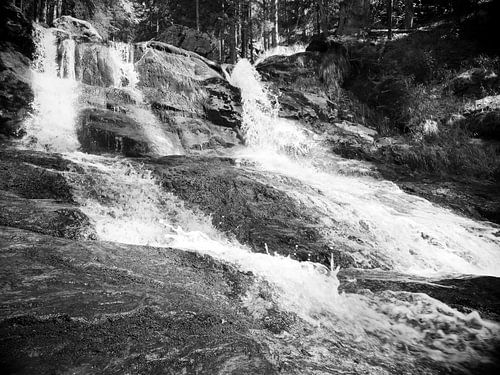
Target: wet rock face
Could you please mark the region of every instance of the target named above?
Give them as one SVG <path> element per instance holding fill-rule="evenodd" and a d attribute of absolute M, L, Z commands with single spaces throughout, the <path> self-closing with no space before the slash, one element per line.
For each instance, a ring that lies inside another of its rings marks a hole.
<path fill-rule="evenodd" d="M 94 233 L 89 220 L 78 208 L 73 201 L 71 189 L 62 174 L 75 166 L 59 157 L 37 152 L 7 150 L 0 151 L 0 225 L 27 230 L 38 233 L 59 237 L 78 239 L 94 238 Z"/>
<path fill-rule="evenodd" d="M 273 374 L 278 371 L 265 358 L 264 349 L 252 338 L 249 330 L 263 330 L 262 325 L 243 310 L 240 300 L 254 282 L 252 277 L 207 257 L 172 249 L 165 249 L 92 242 L 77 242 L 54 238 L 16 229 L 0 227 L 0 282 L 4 285 L 0 305 L 0 367 L 8 373 L 27 374 L 51 374 L 58 371 L 112 374 L 133 372 L 174 374 L 199 372 L 208 374 L 227 373 L 227 368 L 234 369 L 229 373 L 248 374 Z"/>
<path fill-rule="evenodd" d="M 210 149 L 230 148 L 239 144 L 241 140 L 238 138 L 237 134 L 233 129 L 215 125 L 212 122 L 196 118 L 173 114 L 166 121 L 172 130 L 178 135 L 183 149 L 187 151 L 198 150 L 200 151 Z"/>
<path fill-rule="evenodd" d="M 27 20 L 19 9 L 12 5 L 3 2 L 0 6 L 0 133 L 9 137 L 22 135 L 22 123 L 31 111 L 30 105 L 34 98 L 32 90 L 30 86 L 30 75 L 29 71 L 30 59 L 34 52 L 34 44 L 32 38 L 32 33 L 33 29 L 31 23 Z"/>
<path fill-rule="evenodd" d="M 424 293 L 447 304 L 466 314 L 477 310 L 483 318 L 499 321 L 500 317 L 500 278 L 484 276 L 466 276 L 454 279 L 427 279 L 422 277 L 403 275 L 388 271 L 380 271 L 357 269 L 343 269 L 338 275 L 340 282 L 340 290 L 349 293 L 354 293 L 368 289 L 374 293 L 386 291 L 403 291 L 415 293 Z"/>
<path fill-rule="evenodd" d="M 151 150 L 148 140 L 145 136 L 139 123 L 125 114 L 103 109 L 85 109 L 80 113 L 79 118 L 80 124 L 78 128 L 78 138 L 81 145 L 81 150 L 90 153 L 101 153 L 114 152 L 128 156 L 138 156 L 148 154 Z"/>
<path fill-rule="evenodd" d="M 145 161 L 155 172 L 165 190 L 173 193 L 189 204 L 212 216 L 212 224 L 221 231 L 234 235 L 240 242 L 248 245 L 258 252 L 266 252 L 266 244 L 269 251 L 291 256 L 296 259 L 305 261 L 309 259 L 326 265 L 330 265 L 330 257 L 333 253 L 335 263 L 344 266 L 352 265 L 353 261 L 347 252 L 329 249 L 323 240 L 319 231 L 320 224 L 307 211 L 284 193 L 259 181 L 252 173 L 236 167 L 232 159 L 189 157 L 167 157 L 156 160 Z"/>
<path fill-rule="evenodd" d="M 242 110 L 241 103 L 241 96 L 239 90 L 230 84 L 226 80 L 219 78 L 213 78 L 203 81 L 203 87 L 207 93 L 208 97 L 204 104 L 204 109 L 207 119 L 216 125 L 229 128 L 236 129 L 241 126 L 242 119 L 241 114 Z"/>
<path fill-rule="evenodd" d="M 350 69 L 342 46 L 337 49 L 324 47 L 325 53 L 321 52 L 323 48 L 317 48 L 317 50 L 301 53 L 289 56 L 272 56 L 256 66 L 263 79 L 278 95 L 281 107 L 279 116 L 300 120 L 317 128 L 321 122 L 332 121 L 337 118 L 338 114 L 335 103 L 338 98 L 339 88 L 347 77 Z"/>
<path fill-rule="evenodd" d="M 54 26 L 68 33 L 71 38 L 80 42 L 101 42 L 102 38 L 98 32 L 89 22 L 82 20 L 69 16 L 62 16 L 54 21 Z"/>
<path fill-rule="evenodd" d="M 16 137 L 22 135 L 22 124 L 31 112 L 31 106 L 34 96 L 30 83 L 29 60 L 23 55 L 16 51 L 8 49 L 3 49 L 2 45 L 0 45 L 0 63 L 0 134 Z"/>
<path fill-rule="evenodd" d="M 215 62 L 219 57 L 219 53 L 216 40 L 215 42 L 209 35 L 187 27 L 179 25 L 172 25 L 166 29 L 156 38 L 158 41 L 168 43 L 186 50 L 194 52 Z"/>
<path fill-rule="evenodd" d="M 78 44 L 76 51 L 76 59 L 77 63 L 75 69 L 77 79 L 86 84 L 94 86 L 107 87 L 113 86 L 115 82 L 114 76 L 116 67 L 114 67 L 109 48 L 101 44 L 89 43 Z"/>
<path fill-rule="evenodd" d="M 21 10 L 13 5 L 8 1 L 3 1 L 0 5 L 0 43 L 2 49 L 4 49 L 3 43 L 10 43 L 14 48 L 25 56 L 31 58 L 35 50 L 35 46 L 32 37 L 33 27 L 30 21 L 25 18 Z"/>

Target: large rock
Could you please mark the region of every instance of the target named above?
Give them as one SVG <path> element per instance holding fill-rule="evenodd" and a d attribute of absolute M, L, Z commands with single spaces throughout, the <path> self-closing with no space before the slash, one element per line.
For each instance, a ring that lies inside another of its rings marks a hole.
<path fill-rule="evenodd" d="M 156 117 L 164 123 L 165 129 L 170 130 L 175 129 L 181 138 L 181 142 L 187 150 L 223 147 L 228 147 L 238 143 L 236 138 L 241 124 L 241 100 L 239 91 L 222 78 L 219 71 L 220 67 L 193 53 L 179 49 L 164 43 L 153 42 L 139 46 L 140 58 L 136 64 L 140 79 L 139 86 Z M 227 128 L 231 130 L 219 129 L 218 127 Z"/>
<path fill-rule="evenodd" d="M 170 129 L 174 130 L 179 137 L 182 148 L 188 152 L 217 149 L 234 147 L 239 144 L 241 140 L 238 136 L 239 133 L 230 128 L 222 126 L 215 125 L 211 122 L 203 119 L 179 115 L 171 115 L 164 121 L 169 125 Z"/>
<path fill-rule="evenodd" d="M 29 59 L 19 52 L 10 48 L 4 49 L 5 45 L 0 45 L 0 133 L 9 136 L 18 136 L 22 135 L 22 125 L 32 110 L 31 106 L 34 96 L 30 83 Z"/>
<path fill-rule="evenodd" d="M 77 79 L 86 84 L 94 86 L 110 87 L 115 85 L 116 77 L 118 68 L 111 56 L 110 49 L 105 45 L 98 43 L 82 43 L 77 45 L 76 52 L 76 60 L 77 62 L 75 67 Z"/>
<path fill-rule="evenodd" d="M 217 45 L 217 41 L 213 40 L 208 34 L 180 25 L 172 25 L 164 30 L 156 39 L 159 41 L 167 43 L 186 50 L 194 52 L 202 56 L 214 61 L 219 58 L 219 51 Z"/>
<path fill-rule="evenodd" d="M 200 87 L 201 81 L 215 77 L 221 76 L 199 59 L 184 55 L 172 53 L 168 50 L 161 50 L 157 45 L 155 48 L 149 47 L 145 47 L 140 59 L 136 65 L 140 80 L 139 85 L 147 100 L 169 110 L 179 112 L 191 113 L 200 116 L 203 112 L 203 108 L 202 104 L 206 97 L 206 93 Z"/>
<path fill-rule="evenodd" d="M 207 94 L 207 100 L 203 103 L 204 109 L 207 119 L 216 125 L 234 129 L 238 129 L 241 125 L 242 118 L 241 115 L 242 110 L 241 103 L 241 96 L 239 90 L 230 84 L 226 80 L 219 78 L 211 78 L 204 81 L 202 86 Z"/>
<path fill-rule="evenodd" d="M 69 16 L 62 16 L 54 21 L 54 25 L 55 27 L 68 33 L 72 39 L 76 40 L 80 42 L 101 42 L 103 38 L 102 38 L 98 32 L 89 22 L 82 20 Z"/>
<path fill-rule="evenodd" d="M 320 123 L 334 121 L 338 116 L 338 111 L 336 103 L 338 100 L 341 86 L 349 74 L 349 65 L 346 58 L 344 49 L 340 47 L 330 49 L 326 46 L 318 46 L 311 51 L 288 56 L 274 56 L 265 60 L 257 66 L 257 70 L 262 76 L 265 82 L 279 95 L 280 109 L 280 116 L 301 120 L 307 124 L 311 124 L 316 128 Z"/>
<path fill-rule="evenodd" d="M 234 235 L 240 242 L 248 245 L 258 252 L 266 252 L 266 247 L 272 252 L 276 252 L 300 260 L 311 260 L 329 266 L 332 254 L 336 264 L 343 266 L 353 265 L 353 261 L 347 249 L 332 249 L 325 241 L 320 231 L 321 225 L 317 219 L 303 207 L 283 192 L 259 181 L 259 177 L 251 172 L 237 167 L 233 159 L 195 157 L 168 157 L 155 160 L 145 161 L 158 177 L 164 189 L 173 193 L 184 201 L 211 216 L 213 225 L 221 231 Z"/>
<path fill-rule="evenodd" d="M 0 366 L 4 373 L 49 375 L 54 373 L 145 374 L 276 374 L 279 370 L 267 360 L 267 349 L 253 338 L 253 334 L 271 335 L 264 322 L 254 318 L 243 306 L 242 299 L 249 295 L 255 282 L 252 276 L 208 257 L 173 249 L 163 249 L 107 243 L 71 241 L 0 226 L 0 283 L 2 290 L 0 301 Z M 269 311 L 266 320 L 274 313 Z"/>
<path fill-rule="evenodd" d="M 465 276 L 454 278 L 431 279 L 422 277 L 405 275 L 389 271 L 354 269 L 344 269 L 339 272 L 340 290 L 349 293 L 354 293 L 369 290 L 374 293 L 389 291 L 396 292 L 401 291 L 415 293 L 424 293 L 458 310 L 467 314 L 477 310 L 483 318 L 500 321 L 500 278 L 485 276 Z"/>
<path fill-rule="evenodd" d="M 78 208 L 72 198 L 72 190 L 62 174 L 76 167 L 60 157 L 37 152 L 5 150 L 0 151 L 0 226 L 7 226 L 58 237 L 77 239 L 94 238 L 94 232 L 89 220 Z"/>
<path fill-rule="evenodd" d="M 107 153 L 112 152 L 122 154 L 126 156 L 133 156 L 146 155 L 152 151 L 150 144 L 145 136 L 141 126 L 137 121 L 122 113 L 103 109 L 86 109 L 81 112 L 79 116 L 78 139 L 81 145 L 81 150 L 90 153 Z"/>

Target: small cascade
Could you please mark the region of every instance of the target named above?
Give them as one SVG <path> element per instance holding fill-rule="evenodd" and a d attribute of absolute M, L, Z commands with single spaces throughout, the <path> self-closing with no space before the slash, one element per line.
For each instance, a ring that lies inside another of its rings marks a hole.
<path fill-rule="evenodd" d="M 115 87 L 126 89 L 131 91 L 138 104 L 137 106 L 130 106 L 128 114 L 135 120 L 142 125 L 143 131 L 145 136 L 151 145 L 152 153 L 158 155 L 179 155 L 184 153 L 180 142 L 173 134 L 169 134 L 163 130 L 162 125 L 152 112 L 149 105 L 144 100 L 143 94 L 137 86 L 139 79 L 134 63 L 134 47 L 132 44 L 117 42 L 112 42 L 110 47 L 113 65 Z"/>
<path fill-rule="evenodd" d="M 250 147 L 271 152 L 276 151 L 284 151 L 288 153 L 298 155 L 307 153 L 312 145 L 312 143 L 304 130 L 299 128 L 292 122 L 278 117 L 279 105 L 277 98 L 272 96 L 260 81 L 260 76 L 256 70 L 247 59 L 241 59 L 234 68 L 232 73 L 230 82 L 235 86 L 240 88 L 242 93 L 243 109 L 243 117 L 242 130 L 245 136 L 246 144 Z"/>
<path fill-rule="evenodd" d="M 58 77 L 68 79 L 74 81 L 76 78 L 75 64 L 76 48 L 76 44 L 74 40 L 70 39 L 64 39 L 60 44 L 59 52 L 60 60 L 59 67 L 60 65 Z"/>
<path fill-rule="evenodd" d="M 131 89 L 135 89 L 139 80 L 137 72 L 135 71 L 134 62 L 134 47 L 132 44 L 120 42 L 110 42 L 110 49 L 113 66 L 115 87 L 126 87 Z"/>
<path fill-rule="evenodd" d="M 240 60 L 232 73 L 232 82 L 241 88 L 243 104 L 243 127 L 247 143 L 250 147 L 236 154 L 242 159 L 253 160 L 257 169 L 273 175 L 272 181 L 267 181 L 316 213 L 324 228 L 323 235 L 332 248 L 345 249 L 360 266 L 371 268 L 375 266 L 412 274 L 427 275 L 450 273 L 500 275 L 500 240 L 497 235 L 498 228 L 487 223 L 478 223 L 436 206 L 423 199 L 404 193 L 393 183 L 369 177 L 345 176 L 335 173 L 328 164 L 338 164 L 323 147 L 291 121 L 285 122 L 278 118 L 276 107 L 269 98 L 270 94 L 260 81 L 260 77 L 247 60 Z"/>
<path fill-rule="evenodd" d="M 257 286 L 244 297 L 243 303 L 253 316 L 264 320 L 267 309 L 273 308 L 296 316 L 293 329 L 284 336 L 276 335 L 255 337 L 266 345 L 278 356 L 285 356 L 285 361 L 307 373 L 313 369 L 347 371 L 355 358 L 363 367 L 375 360 L 384 368 L 392 368 L 399 362 L 408 363 L 410 374 L 414 370 L 418 359 L 438 361 L 454 368 L 467 361 L 484 361 L 499 332 L 499 326 L 481 319 L 477 313 L 463 314 L 423 294 L 386 292 L 380 295 L 344 295 L 338 293 L 339 282 L 336 276 L 337 271 L 309 262 L 299 262 L 286 257 L 255 253 L 220 233 L 212 226 L 210 218 L 198 212 L 187 209 L 181 200 L 169 193 L 165 193 L 150 171 L 130 161 L 74 153 L 68 157 L 85 171 L 67 174 L 74 188 L 76 198 L 85 214 L 94 221 L 99 240 L 167 248 L 171 247 L 196 251 L 238 266 L 242 271 L 251 272 L 270 287 L 265 293 L 272 296 L 272 303 Z M 302 347 L 307 348 L 308 357 L 296 349 Z M 358 373 L 367 373 L 370 367 L 360 368 Z"/>
<path fill-rule="evenodd" d="M 33 74 L 32 85 L 35 96 L 33 105 L 35 114 L 25 125 L 27 135 L 23 140 L 23 144 L 28 147 L 40 150 L 45 150 L 53 152 L 69 152 L 77 150 L 80 146 L 77 137 L 75 125 L 77 115 L 78 85 L 75 79 L 75 45 L 73 40 L 64 40 L 58 50 L 58 40 L 52 29 L 47 29 L 37 26 L 36 31 L 37 55 L 33 63 Z"/>

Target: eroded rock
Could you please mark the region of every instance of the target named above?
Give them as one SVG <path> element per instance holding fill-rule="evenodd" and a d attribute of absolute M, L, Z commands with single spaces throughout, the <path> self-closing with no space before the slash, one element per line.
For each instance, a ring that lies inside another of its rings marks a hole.
<path fill-rule="evenodd" d="M 128 156 L 138 156 L 148 154 L 151 150 L 150 143 L 144 133 L 142 126 L 135 120 L 123 113 L 107 110 L 93 108 L 95 109 L 86 109 L 81 112 L 79 116 L 78 138 L 81 145 L 82 151 L 92 153 L 101 153 L 114 152 Z"/>
<path fill-rule="evenodd" d="M 94 231 L 89 220 L 79 209 L 73 200 L 72 189 L 65 179 L 63 173 L 78 167 L 58 156 L 38 152 L 20 151 L 7 149 L 0 152 L 0 225 L 8 227 L 23 229 L 38 233 L 59 237 L 78 239 L 94 238 Z"/>
<path fill-rule="evenodd" d="M 320 232 L 320 225 L 311 213 L 283 192 L 261 182 L 252 172 L 236 167 L 232 159 L 196 157 L 167 157 L 146 162 L 157 176 L 165 190 L 173 193 L 184 201 L 211 216 L 213 225 L 221 231 L 234 235 L 240 242 L 248 245 L 258 252 L 265 252 L 267 248 L 280 254 L 289 255 L 298 260 L 310 260 L 328 265 L 333 253 L 335 264 L 346 266 L 354 263 L 346 249 L 331 249 L 325 242 Z"/>
<path fill-rule="evenodd" d="M 82 20 L 69 16 L 62 16 L 54 21 L 54 26 L 57 28 L 68 32 L 71 38 L 81 42 L 101 42 L 102 38 L 98 32 L 88 21 Z"/>

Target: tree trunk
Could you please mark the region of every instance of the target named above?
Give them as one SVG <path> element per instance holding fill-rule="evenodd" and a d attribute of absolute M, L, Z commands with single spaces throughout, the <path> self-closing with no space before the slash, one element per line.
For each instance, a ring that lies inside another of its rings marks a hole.
<path fill-rule="evenodd" d="M 249 33 L 249 21 L 248 17 L 249 13 L 249 0 L 243 0 L 241 11 L 241 58 L 248 58 Z"/>
<path fill-rule="evenodd" d="M 253 35 L 252 14 L 252 0 L 248 0 L 248 19 L 247 23 L 248 25 L 247 29 L 248 41 L 248 47 L 250 60 L 253 64 L 254 60 L 253 43 Z"/>
<path fill-rule="evenodd" d="M 279 12 L 278 4 L 278 0 L 272 0 L 271 18 L 272 24 L 273 24 L 271 33 L 272 45 L 273 47 L 277 47 L 279 42 L 279 31 L 278 27 L 279 19 L 278 10 Z"/>
<path fill-rule="evenodd" d="M 387 0 L 387 18 L 388 34 L 387 36 L 389 40 L 391 40 L 393 36 L 393 30 L 392 32 L 393 22 L 393 0 Z"/>
<path fill-rule="evenodd" d="M 236 63 L 237 57 L 236 47 L 237 45 L 237 31 L 238 13 L 238 9 L 237 5 L 236 0 L 234 0 L 232 4 L 233 9 L 232 10 L 232 18 L 230 21 L 230 57 L 231 63 Z"/>
<path fill-rule="evenodd" d="M 413 0 L 405 0 L 405 28 L 408 29 L 414 28 L 413 27 L 414 13 Z"/>
<path fill-rule="evenodd" d="M 269 48 L 269 36 L 268 25 L 269 15 L 268 4 L 267 0 L 263 0 L 262 3 L 262 12 L 263 18 L 262 22 L 263 38 L 263 44 L 264 50 L 268 50 Z"/>
<path fill-rule="evenodd" d="M 329 0 L 318 0 L 319 11 L 319 15 L 320 23 L 319 21 L 320 28 L 320 32 L 324 34 L 326 36 L 328 33 L 328 18 L 327 5 L 328 7 L 327 1 Z"/>
<path fill-rule="evenodd" d="M 196 27 L 197 31 L 200 31 L 200 27 L 199 10 L 199 0 L 197 0 L 195 1 L 196 13 Z"/>

